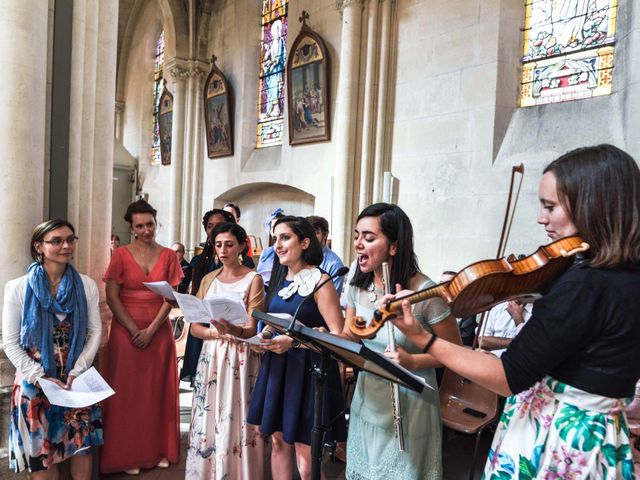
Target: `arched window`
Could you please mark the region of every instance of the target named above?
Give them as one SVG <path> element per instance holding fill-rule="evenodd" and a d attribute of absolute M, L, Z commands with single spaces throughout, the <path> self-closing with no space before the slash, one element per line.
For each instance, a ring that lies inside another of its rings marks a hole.
<path fill-rule="evenodd" d="M 522 77 L 521 106 L 528 106 L 582 99 L 611 93 L 613 63 L 617 10 L 617 0 L 525 0 L 526 12 L 525 20 Z"/>
<path fill-rule="evenodd" d="M 164 40 L 164 32 L 161 33 L 156 44 L 154 63 L 154 73 L 153 96 L 153 142 L 151 152 L 151 163 L 160 165 L 161 161 L 160 135 L 158 118 L 159 108 L 159 102 L 163 87 L 163 75 L 164 53 L 165 49 Z"/>
<path fill-rule="evenodd" d="M 286 40 L 288 27 L 287 16 L 287 6 L 288 0 L 262 0 L 261 41 L 258 114 L 257 143 L 257 148 L 275 145 L 281 145 L 283 141 L 283 121 L 284 115 L 286 48 Z"/>

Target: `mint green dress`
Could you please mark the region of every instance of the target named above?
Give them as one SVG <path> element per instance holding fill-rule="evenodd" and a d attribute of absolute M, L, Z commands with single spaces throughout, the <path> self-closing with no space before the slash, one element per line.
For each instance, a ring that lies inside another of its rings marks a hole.
<path fill-rule="evenodd" d="M 393 420 L 391 389 L 390 382 L 362 371 L 358 377 L 350 412 L 347 452 L 346 478 L 350 480 L 392 479 L 397 480 L 442 479 L 441 428 L 438 391 L 425 388 L 421 394 L 400 386 L 400 400 L 403 423 L 405 451 L 399 451 Z M 414 305 L 414 315 L 427 329 L 450 316 L 450 310 L 440 298 L 434 298 Z M 347 305 L 355 309 L 356 315 L 370 319 L 376 307 L 370 300 L 368 292 L 348 284 Z M 383 353 L 388 344 L 387 328 L 383 327 L 373 339 L 364 341 L 367 348 Z M 409 341 L 400 331 L 395 329 L 396 344 L 411 353 L 420 353 L 419 349 Z M 425 378 L 429 384 L 436 388 L 435 370 L 431 368 L 412 372 Z M 413 289 L 420 290 L 436 284 L 427 277 L 421 274 Z M 382 298 L 384 292 L 376 291 L 378 299 Z"/>

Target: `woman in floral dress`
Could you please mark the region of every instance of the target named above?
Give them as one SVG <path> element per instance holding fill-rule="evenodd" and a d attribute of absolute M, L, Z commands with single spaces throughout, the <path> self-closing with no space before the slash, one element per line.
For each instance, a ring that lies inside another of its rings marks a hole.
<path fill-rule="evenodd" d="M 623 407 L 634 397 L 636 382 L 640 376 L 640 232 L 640 171 L 634 159 L 613 145 L 602 145 L 572 150 L 548 165 L 540 182 L 539 193 L 541 208 L 538 220 L 552 240 L 579 234 L 590 247 L 588 252 L 554 282 L 543 297 L 535 303 L 532 316 L 501 358 L 485 353 L 461 348 L 425 331 L 413 318 L 407 301 L 403 306 L 403 317 L 395 321 L 409 338 L 452 370 L 508 398 L 489 455 L 484 474 L 485 479 L 535 478 L 556 479 L 633 479 L 634 475 L 627 420 Z"/>
<path fill-rule="evenodd" d="M 264 305 L 264 287 L 260 276 L 242 264 L 239 257 L 246 246 L 246 231 L 238 225 L 231 223 L 222 223 L 213 229 L 211 237 L 215 252 L 223 267 L 206 275 L 202 280 L 198 294 L 201 299 L 217 294 L 235 293 L 241 295 L 247 307 L 248 317 L 243 325 L 233 325 L 222 319 L 214 319 L 211 327 L 198 324 L 191 324 L 191 332 L 195 337 L 204 340 L 195 376 L 194 393 L 186 468 L 186 479 L 242 479 L 249 480 L 263 478 L 264 441 L 255 428 L 246 423 L 247 410 L 260 365 L 259 354 L 251 351 L 246 343 L 239 342 L 233 337 L 248 338 L 256 335 L 256 320 L 250 315 L 255 309 L 262 310 Z"/>
<path fill-rule="evenodd" d="M 16 369 L 16 377 L 12 392 L 9 441 L 10 465 L 15 471 L 30 470 L 34 479 L 58 478 L 58 464 L 70 459 L 70 470 L 74 480 L 91 479 L 92 463 L 91 447 L 102 444 L 102 422 L 100 404 L 74 409 L 50 404 L 39 385 L 39 379 L 49 380 L 66 389 L 70 388 L 75 378 L 91 366 L 100 343 L 101 323 L 98 306 L 99 294 L 95 282 L 86 276 L 78 273 L 70 263 L 77 245 L 74 226 L 63 220 L 50 220 L 37 226 L 34 230 L 31 243 L 31 254 L 36 262 L 30 266 L 26 275 L 7 283 L 5 289 L 2 332 L 5 353 Z"/>

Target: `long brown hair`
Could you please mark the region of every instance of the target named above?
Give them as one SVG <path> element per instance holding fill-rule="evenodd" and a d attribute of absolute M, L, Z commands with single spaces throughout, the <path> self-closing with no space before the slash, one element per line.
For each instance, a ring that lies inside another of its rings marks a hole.
<path fill-rule="evenodd" d="M 590 246 L 591 265 L 595 267 L 614 267 L 619 265 L 640 262 L 640 170 L 634 159 L 624 151 L 612 145 L 604 144 L 597 146 L 578 148 L 563 155 L 545 167 L 544 173 L 552 172 L 556 178 L 558 198 L 575 225 L 579 233 Z"/>

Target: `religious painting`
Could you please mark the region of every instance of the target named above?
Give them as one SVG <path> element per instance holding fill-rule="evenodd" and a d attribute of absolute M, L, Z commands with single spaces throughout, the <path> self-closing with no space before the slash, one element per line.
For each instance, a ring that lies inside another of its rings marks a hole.
<path fill-rule="evenodd" d="M 524 36 L 524 51 L 522 73 L 521 107 L 530 106 L 574 100 L 609 94 L 611 90 L 617 11 L 617 0 L 527 0 Z"/>
<path fill-rule="evenodd" d="M 286 62 L 286 41 L 288 28 L 287 15 L 287 0 L 262 0 L 262 18 L 261 22 L 262 34 L 260 58 L 257 143 L 258 148 L 282 144 L 283 140 L 285 68 Z"/>
<path fill-rule="evenodd" d="M 330 63 L 326 48 L 321 37 L 306 24 L 308 17 L 307 11 L 303 11 L 300 18 L 302 25 L 301 31 L 293 43 L 289 57 L 287 68 L 289 143 L 293 145 L 330 140 L 329 83 Z"/>
<path fill-rule="evenodd" d="M 165 80 L 163 91 L 160 97 L 158 109 L 158 119 L 160 139 L 161 161 L 162 165 L 171 165 L 171 159 L 172 126 L 173 106 L 173 95 L 168 91 Z"/>
<path fill-rule="evenodd" d="M 208 158 L 215 158 L 233 155 L 233 145 L 232 122 L 233 118 L 232 103 L 232 93 L 229 85 L 221 70 L 215 65 L 216 57 L 212 56 L 212 68 L 204 86 L 204 107 Z"/>

